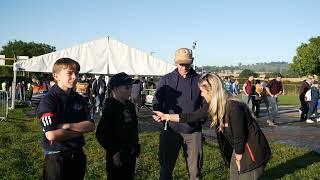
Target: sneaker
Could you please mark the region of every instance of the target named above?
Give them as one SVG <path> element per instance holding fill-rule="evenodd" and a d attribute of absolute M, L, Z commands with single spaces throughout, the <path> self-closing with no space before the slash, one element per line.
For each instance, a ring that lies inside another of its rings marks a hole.
<path fill-rule="evenodd" d="M 313 118 L 316 117 L 316 114 L 313 114 L 309 117 Z"/>
<path fill-rule="evenodd" d="M 273 121 L 269 120 L 267 120 L 268 127 L 269 126 L 276 127 L 277 125 L 278 124 Z"/>
<path fill-rule="evenodd" d="M 318 122 L 320 122 L 320 117 L 319 117 L 315 120 Z"/>
<path fill-rule="evenodd" d="M 310 119 L 308 119 L 307 118 L 306 123 L 314 123 L 314 121 Z"/>
<path fill-rule="evenodd" d="M 299 114 L 302 114 L 302 112 L 299 108 L 298 110 Z"/>

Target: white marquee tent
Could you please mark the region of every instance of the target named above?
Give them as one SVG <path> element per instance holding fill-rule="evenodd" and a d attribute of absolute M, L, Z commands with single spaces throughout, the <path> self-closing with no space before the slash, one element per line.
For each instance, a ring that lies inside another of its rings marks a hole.
<path fill-rule="evenodd" d="M 139 50 L 134 48 L 132 48 L 123 43 L 113 39 L 110 37 L 106 37 L 69 48 L 25 60 L 17 62 L 15 67 L 18 71 L 41 72 L 52 72 L 53 65 L 56 60 L 63 57 L 68 57 L 78 61 L 81 67 L 80 73 L 103 74 L 109 75 L 121 72 L 126 72 L 127 74 L 134 75 L 159 76 L 163 75 L 173 70 L 175 66 Z"/>
<path fill-rule="evenodd" d="M 27 60 L 22 60 L 15 63 L 13 68 L 14 70 L 14 77 L 13 84 L 15 87 L 16 81 L 16 71 L 41 72 L 52 72 L 52 68 L 55 61 L 60 58 L 65 57 L 71 58 L 79 62 L 81 68 L 80 73 L 101 74 L 110 75 L 122 72 L 132 75 L 155 76 L 161 76 L 174 70 L 175 66 L 139 50 L 131 47 L 110 37 L 107 37 L 85 43 L 69 48 L 43 55 L 31 58 Z M 14 108 L 14 92 L 13 95 L 12 108 Z"/>

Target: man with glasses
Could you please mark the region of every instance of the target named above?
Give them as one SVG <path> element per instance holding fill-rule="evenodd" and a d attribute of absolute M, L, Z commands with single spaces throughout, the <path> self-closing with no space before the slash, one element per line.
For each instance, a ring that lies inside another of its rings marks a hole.
<path fill-rule="evenodd" d="M 173 72 L 167 74 L 160 79 L 155 96 L 153 100 L 153 109 L 156 111 L 160 111 L 167 114 L 176 114 L 192 112 L 202 107 L 202 99 L 200 95 L 200 90 L 198 86 L 198 82 L 200 77 L 192 67 L 193 59 L 191 50 L 186 48 L 179 48 L 175 54 L 175 63 L 177 67 Z M 166 180 L 173 179 L 172 174 L 180 149 L 182 146 L 185 156 L 190 179 L 200 179 L 200 172 L 202 164 L 202 122 L 190 123 L 179 123 L 166 121 L 160 134 L 159 158 L 161 167 L 160 172 L 160 180 L 164 179 Z"/>

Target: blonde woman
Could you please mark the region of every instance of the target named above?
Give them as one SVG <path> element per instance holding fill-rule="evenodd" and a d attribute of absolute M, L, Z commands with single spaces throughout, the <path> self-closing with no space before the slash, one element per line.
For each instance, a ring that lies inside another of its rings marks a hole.
<path fill-rule="evenodd" d="M 199 80 L 199 85 L 201 92 L 201 96 L 208 102 L 208 106 L 191 113 L 177 114 L 163 114 L 162 112 L 156 111 L 153 117 L 156 121 L 193 122 L 198 121 L 209 114 L 212 120 L 211 127 L 215 128 L 218 137 L 218 141 L 222 156 L 226 163 L 230 168 L 230 179 L 258 179 L 263 173 L 265 166 L 270 159 L 271 153 L 268 142 L 257 123 L 251 115 L 250 111 L 246 104 L 229 94 L 223 89 L 223 85 L 220 77 L 214 74 L 208 73 L 201 76 Z"/>

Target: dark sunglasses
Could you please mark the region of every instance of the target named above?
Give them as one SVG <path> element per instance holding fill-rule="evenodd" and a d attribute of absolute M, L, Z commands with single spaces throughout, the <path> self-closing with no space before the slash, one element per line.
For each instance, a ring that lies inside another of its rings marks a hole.
<path fill-rule="evenodd" d="M 209 85 L 211 88 L 211 84 L 208 79 L 209 73 L 207 73 L 207 75 L 206 73 L 204 77 L 203 77 Z"/>

